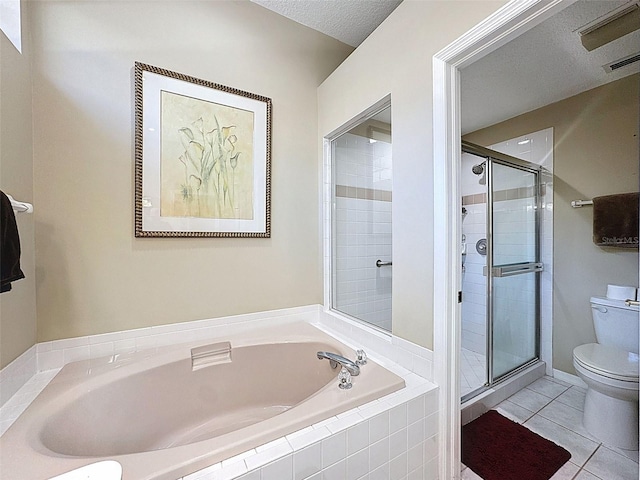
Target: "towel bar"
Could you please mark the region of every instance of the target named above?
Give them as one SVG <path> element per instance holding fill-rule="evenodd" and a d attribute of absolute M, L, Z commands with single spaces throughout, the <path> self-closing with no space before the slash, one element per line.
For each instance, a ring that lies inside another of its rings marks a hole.
<path fill-rule="evenodd" d="M 593 201 L 591 200 L 573 200 L 575 201 L 571 201 L 571 206 L 574 208 L 578 208 L 584 206 L 588 206 L 593 205 Z"/>

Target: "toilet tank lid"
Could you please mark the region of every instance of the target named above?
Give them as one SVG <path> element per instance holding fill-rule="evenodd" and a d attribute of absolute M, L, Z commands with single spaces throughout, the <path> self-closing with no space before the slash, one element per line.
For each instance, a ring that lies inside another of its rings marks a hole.
<path fill-rule="evenodd" d="M 618 308 L 636 311 L 640 311 L 638 306 L 627 306 L 623 300 L 616 300 L 604 297 L 595 296 L 590 299 L 591 304 L 593 304 Z"/>

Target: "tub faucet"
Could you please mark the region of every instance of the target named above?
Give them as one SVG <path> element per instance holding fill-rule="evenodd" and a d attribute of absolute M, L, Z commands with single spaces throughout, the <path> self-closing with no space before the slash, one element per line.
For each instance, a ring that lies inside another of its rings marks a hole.
<path fill-rule="evenodd" d="M 334 369 L 339 365 L 347 369 L 351 376 L 355 376 L 359 375 L 360 371 L 360 367 L 354 362 L 338 354 L 324 351 L 318 351 L 317 354 L 317 358 L 321 360 L 324 359 L 328 359 L 330 363 L 331 368 Z"/>

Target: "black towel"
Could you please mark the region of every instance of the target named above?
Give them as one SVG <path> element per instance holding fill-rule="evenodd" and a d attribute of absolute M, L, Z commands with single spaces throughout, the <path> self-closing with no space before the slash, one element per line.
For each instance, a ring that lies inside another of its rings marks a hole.
<path fill-rule="evenodd" d="M 11 290 L 11 282 L 24 278 L 24 274 L 20 267 L 20 256 L 21 252 L 18 231 L 14 213 L 9 198 L 0 190 L 0 232 L 1 236 L 0 241 L 0 293 Z"/>
<path fill-rule="evenodd" d="M 639 193 L 624 193 L 593 198 L 593 242 L 599 246 L 627 248 L 638 248 L 639 244 Z"/>

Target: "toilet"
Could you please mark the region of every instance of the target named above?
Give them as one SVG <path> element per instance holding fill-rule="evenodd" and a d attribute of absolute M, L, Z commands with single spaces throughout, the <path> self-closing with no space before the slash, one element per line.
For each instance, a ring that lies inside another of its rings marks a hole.
<path fill-rule="evenodd" d="M 583 414 L 583 423 L 588 432 L 607 445 L 630 450 L 638 450 L 638 418 L 639 372 L 638 354 L 639 348 L 639 327 L 640 321 L 638 305 L 626 305 L 624 297 L 635 299 L 635 290 L 633 296 L 613 293 L 616 289 L 608 288 L 608 297 L 591 297 L 591 307 L 597 342 L 578 346 L 573 350 L 573 362 L 577 375 L 588 385 Z"/>

